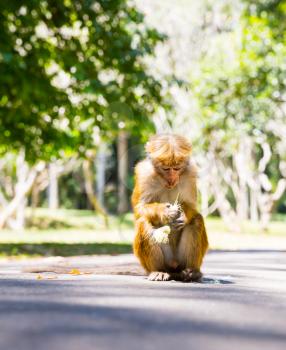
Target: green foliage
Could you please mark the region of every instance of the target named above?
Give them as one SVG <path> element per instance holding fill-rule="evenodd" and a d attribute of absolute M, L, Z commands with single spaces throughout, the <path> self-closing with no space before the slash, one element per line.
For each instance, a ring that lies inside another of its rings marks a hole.
<path fill-rule="evenodd" d="M 267 131 L 267 122 L 273 117 L 282 118 L 278 110 L 285 99 L 286 85 L 286 69 L 285 60 L 286 50 L 285 21 L 280 20 L 286 17 L 286 1 L 262 1 L 245 1 L 245 9 L 241 19 L 240 27 L 236 31 L 222 35 L 228 43 L 233 43 L 232 48 L 219 47 L 216 56 L 206 57 L 202 62 L 199 78 L 193 81 L 203 117 L 203 129 L 206 136 L 215 131 L 222 145 L 227 141 L 235 143 L 234 139 L 245 134 L 255 137 L 262 135 L 271 138 L 275 137 Z M 206 137 L 205 146 L 209 145 L 210 138 Z"/>
<path fill-rule="evenodd" d="M 91 0 L 39 1 L 33 0 L 26 2 L 13 0 L 0 3 L 0 153 L 24 147 L 28 150 L 27 158 L 31 161 L 67 154 L 76 150 L 82 152 L 96 142 L 99 131 L 109 139 L 121 128 L 134 132 L 152 129 L 151 117 L 159 103 L 163 103 L 161 95 L 161 84 L 151 75 L 147 73 L 142 59 L 146 56 L 151 55 L 157 42 L 164 39 L 156 30 L 145 27 L 143 15 L 125 0 Z"/>
<path fill-rule="evenodd" d="M 270 193 L 276 191 L 280 179 L 285 177 L 286 144 L 283 129 L 286 123 L 285 107 L 286 87 L 286 36 L 285 32 L 286 6 L 286 1 L 269 1 L 265 0 L 253 1 L 244 0 L 244 8 L 238 25 L 233 31 L 223 32 L 217 36 L 217 45 L 214 55 L 211 49 L 209 54 L 204 57 L 200 65 L 200 72 L 192 79 L 195 93 L 199 106 L 199 113 L 202 133 L 197 141 L 198 147 L 216 160 L 219 174 L 222 180 L 222 187 L 226 192 L 226 197 L 234 210 L 238 210 L 239 206 L 236 198 L 239 198 L 240 175 L 244 173 L 248 186 L 261 186 L 261 198 L 265 199 Z M 270 157 L 266 156 L 265 169 L 262 160 L 266 150 L 262 145 L 269 147 Z M 244 152 L 246 167 L 242 170 L 243 164 L 238 165 L 238 159 Z M 234 183 L 239 187 L 234 199 Z M 258 174 L 262 168 L 264 173 L 260 178 Z M 248 192 L 244 205 L 250 197 Z M 267 183 L 262 181 L 262 177 L 267 178 Z M 262 209 L 262 200 L 257 201 Z M 280 204 L 286 198 L 281 197 Z M 223 166 L 230 172 L 222 170 Z M 275 209 L 269 206 L 270 211 Z"/>

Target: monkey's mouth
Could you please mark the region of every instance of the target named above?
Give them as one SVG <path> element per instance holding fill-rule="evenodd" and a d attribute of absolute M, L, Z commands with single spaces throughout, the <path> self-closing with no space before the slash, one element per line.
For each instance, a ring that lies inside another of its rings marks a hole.
<path fill-rule="evenodd" d="M 177 182 L 171 184 L 169 183 L 168 183 L 164 186 L 168 189 L 171 189 L 175 187 L 177 184 Z"/>

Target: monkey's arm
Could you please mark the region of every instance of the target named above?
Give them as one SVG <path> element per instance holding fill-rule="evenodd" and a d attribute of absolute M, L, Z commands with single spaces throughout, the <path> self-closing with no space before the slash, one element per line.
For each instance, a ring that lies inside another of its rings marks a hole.
<path fill-rule="evenodd" d="M 191 229 L 192 227 L 191 232 L 196 232 L 196 235 L 201 238 L 200 249 L 203 257 L 208 247 L 208 239 L 203 216 L 191 205 L 190 204 L 182 203 L 181 205 L 184 212 L 185 220 L 185 225 L 188 225 Z"/>
<path fill-rule="evenodd" d="M 136 219 L 142 218 L 143 217 L 147 219 L 151 224 L 155 226 L 162 225 L 166 225 L 169 221 L 169 215 L 168 211 L 169 207 L 169 203 L 161 203 L 156 202 L 152 203 L 139 203 L 134 207 L 134 211 Z"/>
<path fill-rule="evenodd" d="M 185 218 L 185 224 L 189 224 L 196 215 L 199 214 L 199 213 L 195 207 L 193 207 L 195 206 L 188 203 L 184 202 L 182 204 L 181 202 L 181 207 L 182 207 Z"/>
<path fill-rule="evenodd" d="M 177 216 L 179 210 L 175 206 L 170 203 L 164 202 L 157 202 L 152 200 L 153 194 L 154 194 L 150 185 L 158 175 L 153 175 L 153 168 L 149 169 L 146 165 L 142 166 L 144 162 L 138 164 L 135 170 L 135 184 L 132 196 L 132 204 L 136 220 L 143 218 L 151 224 L 156 227 L 169 224 L 172 219 Z M 147 177 L 148 181 L 145 181 Z M 148 170 L 146 173 L 146 169 Z"/>

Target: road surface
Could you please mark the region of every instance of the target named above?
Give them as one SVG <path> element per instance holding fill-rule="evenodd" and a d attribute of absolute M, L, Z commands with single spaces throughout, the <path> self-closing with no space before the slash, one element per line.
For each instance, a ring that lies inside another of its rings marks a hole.
<path fill-rule="evenodd" d="M 138 350 L 221 349 L 238 349 L 277 350 L 286 348 L 286 253 L 282 251 L 244 251 L 228 252 L 215 251 L 207 255 L 203 269 L 205 275 L 203 283 L 186 284 L 178 282 L 151 282 L 147 281 L 132 255 L 43 259 L 39 260 L 0 262 L 0 350 L 7 350 L 111 350 Z"/>

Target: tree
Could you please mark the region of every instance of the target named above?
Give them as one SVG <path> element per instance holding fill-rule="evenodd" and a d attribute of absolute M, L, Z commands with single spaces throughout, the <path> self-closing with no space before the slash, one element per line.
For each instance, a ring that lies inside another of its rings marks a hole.
<path fill-rule="evenodd" d="M 126 132 L 120 132 L 117 142 L 117 152 L 118 174 L 118 205 L 117 210 L 119 214 L 123 214 L 127 212 L 129 207 L 128 198 L 127 188 L 128 170 L 128 136 Z"/>
<path fill-rule="evenodd" d="M 126 128 L 134 128 L 136 123 L 147 124 L 148 119 L 161 101 L 159 82 L 146 72 L 142 57 L 151 54 L 154 46 L 162 37 L 158 32 L 143 25 L 143 15 L 124 0 L 96 1 L 68 1 L 60 2 L 49 0 L 40 2 L 33 0 L 24 5 L 17 1 L 2 2 L 0 6 L 0 27 L 1 33 L 0 52 L 1 110 L 0 129 L 2 153 L 10 149 L 19 149 L 24 146 L 29 148 L 28 158 L 32 160 L 49 157 L 51 153 L 66 149 L 68 144 L 73 150 L 76 144 L 92 144 L 92 128 L 97 127 L 106 132 L 117 129 L 120 122 L 126 122 Z M 117 118 L 116 111 L 112 110 L 112 118 L 108 119 L 107 107 L 111 103 L 125 103 L 133 112 L 133 119 L 125 121 Z M 135 92 L 140 89 L 140 94 Z"/>
<path fill-rule="evenodd" d="M 247 2 L 242 16 L 240 26 L 236 31 L 229 34 L 233 41 L 232 60 L 229 56 L 220 54 L 216 58 L 212 57 L 206 58 L 201 67 L 200 82 L 194 81 L 197 97 L 201 107 L 203 139 L 204 141 L 201 145 L 204 150 L 208 165 L 204 172 L 206 182 L 210 183 L 208 195 L 210 197 L 204 200 L 204 205 L 207 210 L 209 200 L 212 201 L 212 210 L 217 208 L 225 219 L 233 224 L 234 219 L 238 222 L 250 218 L 254 220 L 259 219 L 265 229 L 277 200 L 284 194 L 286 183 L 285 103 L 284 99 L 286 90 L 285 71 L 285 29 L 286 1 L 260 1 L 255 4 Z"/>
<path fill-rule="evenodd" d="M 159 109 L 154 119 L 157 132 L 173 132 L 185 135 L 187 134 L 192 139 L 201 132 L 194 117 L 197 108 L 192 89 L 190 89 L 190 73 L 197 73 L 200 61 L 210 52 L 217 52 L 217 44 L 218 38 L 232 31 L 236 27 L 240 17 L 241 9 L 241 1 L 235 0 L 202 0 L 198 1 L 194 0 L 183 0 L 177 1 L 167 0 L 163 1 L 159 0 L 135 0 L 137 5 L 146 15 L 146 22 L 167 35 L 167 39 L 162 43 L 156 47 L 156 55 L 149 60 L 148 62 L 153 72 L 162 79 L 168 74 L 176 77 L 178 84 L 173 84 L 170 88 L 166 87 L 165 90 L 171 100 L 174 101 L 173 108 L 170 112 L 163 108 Z M 230 45 L 229 40 L 226 45 Z"/>
<path fill-rule="evenodd" d="M 145 27 L 143 15 L 126 0 L 71 1 L 67 0 L 60 2 L 52 0 L 40 1 L 32 0 L 24 4 L 15 0 L 0 3 L 0 154 L 5 154 L 10 151 L 25 154 L 25 160 L 32 164 L 28 172 L 34 173 L 38 161 L 64 157 L 76 153 L 84 157 L 87 149 L 96 147 L 98 134 L 104 139 L 115 138 L 119 129 L 134 133 L 141 136 L 147 131 L 153 128 L 151 117 L 159 104 L 168 107 L 161 95 L 161 84 L 147 70 L 142 58 L 152 55 L 155 45 L 164 38 L 156 30 Z M 26 180 L 27 190 L 21 192 L 23 197 L 29 192 L 33 184 L 28 173 Z M 133 112 L 126 114 L 126 109 Z M 2 225 L 7 221 L 2 218 Z"/>

